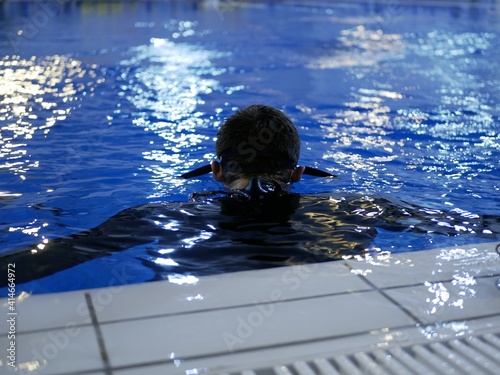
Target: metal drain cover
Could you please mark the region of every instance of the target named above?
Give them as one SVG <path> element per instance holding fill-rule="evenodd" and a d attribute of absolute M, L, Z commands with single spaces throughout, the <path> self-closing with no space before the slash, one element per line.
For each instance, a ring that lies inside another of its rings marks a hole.
<path fill-rule="evenodd" d="M 392 374 L 397 375 L 413 374 L 420 375 L 449 375 L 453 374 L 476 375 L 486 374 L 498 375 L 500 370 L 500 335 L 495 333 L 481 335 L 459 339 L 408 346 L 396 346 L 386 349 L 377 349 L 372 351 L 358 352 L 352 354 L 335 356 L 330 358 L 319 358 L 309 361 L 301 361 L 269 367 L 242 371 L 231 374 L 246 375 L 362 375 L 373 374 L 388 375 Z"/>

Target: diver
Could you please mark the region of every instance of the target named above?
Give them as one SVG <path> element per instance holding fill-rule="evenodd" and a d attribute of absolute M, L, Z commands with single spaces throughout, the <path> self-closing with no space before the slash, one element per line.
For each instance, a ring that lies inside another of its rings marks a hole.
<path fill-rule="evenodd" d="M 296 126 L 282 111 L 263 105 L 252 105 L 236 112 L 226 120 L 217 133 L 215 149 L 218 160 L 183 174 L 181 178 L 192 178 L 211 173 L 215 180 L 222 183 L 224 189 L 212 192 L 194 193 L 188 202 L 165 202 L 149 203 L 121 211 L 97 227 L 71 236 L 51 240 L 47 243 L 14 250 L 0 257 L 0 272 L 4 272 L 9 263 L 16 263 L 16 282 L 20 284 L 46 277 L 88 261 L 126 251 L 133 252 L 154 276 L 148 280 L 165 280 L 171 273 L 202 275 L 334 260 L 365 253 L 380 229 L 396 232 L 412 232 L 457 235 L 452 223 L 464 221 L 460 214 L 424 209 L 412 204 L 381 197 L 324 194 L 306 195 L 294 193 L 291 187 L 306 174 L 321 178 L 336 178 L 334 174 L 309 167 L 299 166 L 300 139 Z M 468 231 L 480 235 L 485 227 L 494 239 L 500 237 L 499 218 L 477 217 L 468 219 Z M 0 279 L 0 287 L 5 287 L 6 279 Z M 449 221 L 448 227 L 437 224 Z"/>

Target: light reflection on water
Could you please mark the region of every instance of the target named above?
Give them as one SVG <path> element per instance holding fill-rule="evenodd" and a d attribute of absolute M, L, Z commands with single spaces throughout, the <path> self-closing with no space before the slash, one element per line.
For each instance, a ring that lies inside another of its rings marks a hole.
<path fill-rule="evenodd" d="M 476 59 L 478 55 L 487 55 L 496 36 L 491 33 L 472 33 L 454 34 L 449 32 L 433 31 L 424 36 L 411 33 L 385 38 L 383 48 L 377 48 L 376 43 L 386 35 L 380 31 L 367 39 L 374 41 L 378 61 L 395 60 L 392 64 L 381 64 L 370 70 L 362 66 L 366 61 L 349 64 L 347 69 L 354 77 L 368 80 L 372 77 L 376 88 L 357 88 L 350 93 L 351 100 L 343 103 L 344 108 L 337 110 L 333 118 L 313 109 L 313 118 L 320 123 L 326 138 L 332 139 L 332 147 L 324 152 L 323 158 L 339 164 L 339 170 L 349 170 L 355 183 L 363 186 L 368 190 L 388 186 L 388 191 L 402 187 L 401 183 L 415 171 L 423 172 L 425 180 L 431 183 L 437 177 L 444 180 L 443 184 L 451 193 L 463 186 L 457 181 L 472 180 L 485 173 L 492 173 L 498 166 L 498 159 L 490 157 L 500 149 L 497 117 L 500 112 L 500 107 L 491 94 L 500 82 L 498 74 L 491 76 L 486 80 L 476 72 L 492 69 L 486 59 Z M 369 57 L 374 54 L 364 42 L 367 38 L 363 28 L 345 30 L 339 39 L 344 45 L 359 46 Z M 387 69 L 396 70 L 403 66 L 407 67 L 400 82 L 391 79 L 382 83 L 381 77 L 394 75 Z M 423 100 L 423 94 L 433 99 L 420 106 L 412 107 L 412 99 Z M 399 175 L 388 172 L 387 163 L 401 166 Z M 335 68 L 339 66 L 315 65 L 318 69 Z M 469 194 L 477 199 L 482 195 L 469 190 Z M 408 64 L 406 56 L 414 56 L 415 60 Z M 495 184 L 487 187 L 498 191 L 499 187 Z M 410 80 L 421 85 L 405 83 Z"/>
<path fill-rule="evenodd" d="M 385 34 L 381 29 L 375 30 L 366 29 L 363 25 L 359 25 L 353 28 L 342 30 L 338 39 L 340 46 L 338 49 L 333 50 L 331 54 L 313 58 L 309 65 L 310 69 L 331 69 L 368 66 L 377 69 L 378 63 L 387 59 L 401 58 L 404 51 L 404 45 L 401 41 L 402 36 L 399 34 Z M 357 78 L 362 78 L 363 74 L 358 72 Z"/>
<path fill-rule="evenodd" d="M 80 61 L 63 56 L 48 56 L 41 59 L 34 58 L 24 59 L 17 56 L 6 56 L 0 62 L 0 119 L 1 123 L 0 134 L 0 174 L 3 170 L 18 176 L 24 180 L 26 174 L 30 169 L 39 167 L 41 161 L 30 159 L 28 143 L 36 133 L 48 134 L 53 126 L 66 120 L 81 99 L 82 95 L 92 95 L 96 84 L 101 84 L 102 80 L 94 81 L 96 77 L 95 70 L 96 66 L 83 67 Z"/>
<path fill-rule="evenodd" d="M 220 124 L 220 120 L 207 119 L 205 113 L 198 111 L 197 107 L 204 102 L 201 96 L 209 95 L 213 92 L 226 90 L 233 92 L 244 87 L 222 88 L 216 78 L 228 69 L 215 67 L 211 60 L 223 58 L 226 54 L 187 44 L 175 43 L 166 39 L 151 38 L 151 44 L 135 48 L 131 51 L 133 58 L 120 62 L 124 66 L 140 66 L 134 71 L 133 84 L 122 87 L 127 97 L 138 111 L 135 115 L 134 124 L 158 135 L 163 141 L 151 150 L 143 152 L 144 159 L 154 161 L 144 168 L 151 173 L 151 181 L 155 184 L 158 191 L 150 195 L 150 197 L 160 197 L 164 195 L 164 183 L 179 173 L 179 169 L 188 168 L 214 155 L 203 155 L 202 159 L 190 156 L 186 164 L 186 155 L 197 149 L 200 145 L 212 142 L 214 131 Z M 184 33 L 195 23 L 183 22 Z M 174 182 L 174 184 L 182 185 L 183 181 Z M 215 112 L 223 111 L 217 108 Z"/>

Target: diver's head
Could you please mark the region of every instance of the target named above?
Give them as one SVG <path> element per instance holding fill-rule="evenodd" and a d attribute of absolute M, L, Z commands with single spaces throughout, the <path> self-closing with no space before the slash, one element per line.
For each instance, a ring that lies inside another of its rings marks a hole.
<path fill-rule="evenodd" d="M 300 139 L 297 129 L 291 120 L 282 112 L 272 107 L 261 105 L 252 105 L 238 111 L 227 119 L 218 132 L 216 144 L 216 154 L 220 161 L 212 161 L 211 168 L 215 180 L 221 182 L 229 189 L 243 189 L 253 180 L 257 177 L 270 181 L 274 181 L 277 185 L 283 188 L 292 182 L 298 182 L 301 178 L 305 167 L 297 167 L 300 151 Z"/>
<path fill-rule="evenodd" d="M 284 188 L 300 180 L 303 174 L 319 177 L 336 178 L 333 174 L 311 167 L 297 167 L 300 151 L 300 139 L 297 129 L 291 120 L 282 112 L 274 108 L 263 105 L 252 105 L 238 111 L 227 119 L 218 132 L 216 144 L 216 154 L 219 160 L 184 173 L 180 177 L 185 179 L 201 176 L 212 172 L 214 179 L 224 184 L 227 188 L 235 190 L 245 189 L 251 180 L 253 186 L 272 186 Z"/>

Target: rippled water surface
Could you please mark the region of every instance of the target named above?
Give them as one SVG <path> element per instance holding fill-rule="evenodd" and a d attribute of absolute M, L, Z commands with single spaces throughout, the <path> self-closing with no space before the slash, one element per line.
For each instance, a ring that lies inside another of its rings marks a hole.
<path fill-rule="evenodd" d="M 282 108 L 297 124 L 303 143 L 300 164 L 319 167 L 341 176 L 335 181 L 306 177 L 293 191 L 305 194 L 327 193 L 336 201 L 355 195 L 397 201 L 398 210 L 413 206 L 416 218 L 405 222 L 408 230 L 398 231 L 380 224 L 364 250 L 400 252 L 496 239 L 500 212 L 499 188 L 500 110 L 500 12 L 495 3 L 435 2 L 430 5 L 367 2 L 297 3 L 284 2 L 234 3 L 174 1 L 170 2 L 105 3 L 85 1 L 65 4 L 9 2 L 0 4 L 0 254 L 37 244 L 42 246 L 54 239 L 92 229 L 125 209 L 157 201 L 184 202 L 191 193 L 219 189 L 209 176 L 186 181 L 177 178 L 180 173 L 214 159 L 214 140 L 219 125 L 236 109 L 256 102 Z M 151 247 L 141 245 L 28 284 L 26 291 L 43 292 L 107 285 L 110 276 L 97 277 L 105 270 L 125 263 L 133 276 L 124 282 L 136 282 L 174 275 L 178 271 L 171 262 L 155 262 L 162 270 L 152 272 L 151 261 L 171 258 L 151 254 Z M 433 215 L 432 226 L 416 231 L 421 215 Z M 323 210 L 311 222 L 324 223 L 333 217 Z M 482 217 L 491 224 L 485 230 Z"/>

